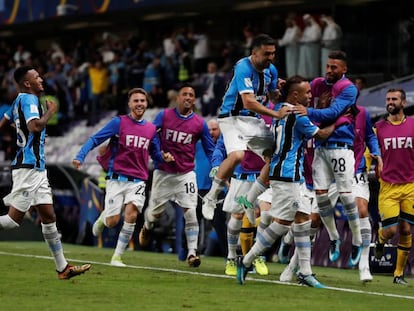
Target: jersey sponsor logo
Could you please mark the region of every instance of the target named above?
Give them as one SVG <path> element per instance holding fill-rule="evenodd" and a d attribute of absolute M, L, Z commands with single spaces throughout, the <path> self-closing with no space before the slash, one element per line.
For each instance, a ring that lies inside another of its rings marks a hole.
<path fill-rule="evenodd" d="M 253 87 L 253 84 L 250 78 L 244 78 L 244 82 L 245 86 L 250 88 Z"/>
<path fill-rule="evenodd" d="M 126 142 L 126 146 L 130 146 L 138 148 L 147 149 L 148 149 L 150 142 L 149 138 L 132 135 L 126 135 L 126 139 L 125 137 Z"/>
<path fill-rule="evenodd" d="M 385 150 L 394 149 L 392 150 L 399 149 L 412 149 L 413 147 L 412 137 L 394 137 L 390 138 L 384 138 L 384 146 Z"/>
<path fill-rule="evenodd" d="M 191 138 L 193 138 L 192 134 L 187 133 L 170 129 L 166 129 L 165 136 L 166 139 L 177 143 L 186 144 L 191 144 L 193 139 Z"/>

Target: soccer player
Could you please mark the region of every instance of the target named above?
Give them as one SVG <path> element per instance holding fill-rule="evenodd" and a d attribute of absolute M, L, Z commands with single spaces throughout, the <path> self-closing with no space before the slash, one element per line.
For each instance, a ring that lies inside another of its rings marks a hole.
<path fill-rule="evenodd" d="M 369 250 L 372 237 L 372 230 L 369 218 L 368 204 L 370 195 L 366 163 L 364 153 L 367 146 L 371 157 L 376 160 L 376 164 L 379 170 L 381 170 L 382 164 L 377 137 L 373 130 L 370 116 L 364 107 L 357 105 L 359 112 L 355 118 L 355 135 L 354 146 L 355 168 L 355 176 L 352 187 L 352 191 L 355 197 L 361 224 L 362 250 L 359 268 L 360 280 L 363 282 L 370 282 L 373 278 L 370 272 L 369 265 Z M 297 264 L 297 256 L 295 251 L 290 264 L 281 275 L 280 281 L 290 281 Z M 288 233 L 282 241 L 279 253 L 279 261 L 288 262 L 287 251 L 292 241 L 288 240 Z M 312 227 L 313 235 L 320 226 L 320 216 L 317 207 L 312 209 Z M 332 183 L 329 189 L 328 196 L 333 207 L 338 199 L 338 194 L 336 184 Z M 310 187 L 308 193 L 312 202 L 314 198 L 313 192 Z M 311 157 L 311 149 L 308 147 L 306 156 Z M 306 185 L 312 186 L 311 177 Z M 305 177 L 309 170 L 305 168 Z"/>
<path fill-rule="evenodd" d="M 205 219 L 213 219 L 218 194 L 224 189 L 225 183 L 231 176 L 237 164 L 241 162 L 244 157 L 245 151 L 249 149 L 261 157 L 271 153 L 271 148 L 274 138 L 269 129 L 260 115 L 266 115 L 280 119 L 290 112 L 292 108 L 284 107 L 279 111 L 271 110 L 264 105 L 268 96 L 271 100 L 276 96 L 278 84 L 278 71 L 272 63 L 275 57 L 275 40 L 264 33 L 254 38 L 252 45 L 252 51 L 250 56 L 243 58 L 236 63 L 233 76 L 225 93 L 218 118 L 227 153 L 227 157 L 221 164 L 213 181 L 211 189 L 204 198 L 202 212 Z"/>
<path fill-rule="evenodd" d="M 313 181 L 317 203 L 322 221 L 329 235 L 331 243 L 329 253 L 329 259 L 333 262 L 339 259 L 341 242 L 334 218 L 334 207 L 329 199 L 328 192 L 330 185 L 335 181 L 340 199 L 344 207 L 352 234 L 352 251 L 348 262 L 350 266 L 354 266 L 359 262 L 362 249 L 362 241 L 358 211 L 352 189 L 355 170 L 355 162 L 353 148 L 355 136 L 353 123 L 349 123 L 335 129 L 334 133 L 325 141 L 321 142 L 316 141 L 315 155 L 313 161 Z M 311 120 L 319 124 L 329 124 L 345 113 L 353 114 L 358 91 L 354 84 L 345 77 L 347 70 L 347 63 L 346 54 L 342 51 L 332 51 L 327 59 L 325 77 L 315 78 L 311 83 L 313 99 L 315 108 L 308 108 L 308 115 Z"/>
<path fill-rule="evenodd" d="M 110 263 L 115 266 L 124 267 L 122 256 L 134 232 L 138 215 L 142 211 L 145 201 L 145 189 L 149 174 L 148 162 L 150 153 L 153 159 L 163 163 L 175 160 L 170 153 L 161 153 L 159 146 L 159 139 L 154 125 L 144 119 L 144 114 L 148 106 L 149 96 L 145 90 L 140 88 L 133 88 L 128 93 L 128 100 L 129 114 L 114 117 L 101 129 L 89 138 L 82 147 L 72 162 L 75 168 L 79 169 L 90 151 L 112 137 L 116 137 L 114 146 L 111 146 L 111 153 L 106 175 L 106 189 L 104 210 L 95 222 L 92 229 L 93 236 L 99 236 L 105 227 L 113 228 L 119 223 L 123 210 L 124 214 L 123 225 L 119 234 L 115 250 Z"/>
<path fill-rule="evenodd" d="M 201 139 L 204 150 L 210 161 L 215 145 L 209 132 L 207 124 L 202 117 L 194 113 L 195 99 L 195 92 L 193 86 L 185 85 L 180 88 L 177 99 L 177 107 L 164 109 L 156 116 L 154 123 L 160 136 L 161 149 L 172 154 L 175 160 L 174 162 L 164 163 L 155 162 L 149 206 L 144 213 L 145 221 L 139 235 L 139 244 L 144 247 L 149 244 L 154 223 L 158 221 L 164 211 L 169 200 L 174 201 L 183 209 L 185 222 L 185 233 L 188 251 L 187 262 L 190 267 L 197 267 L 202 263 L 197 253 L 199 226 L 196 214 L 198 192 L 194 168 L 196 142 Z"/>
<path fill-rule="evenodd" d="M 302 116 L 291 114 L 282 119 L 275 121 L 274 129 L 277 136 L 274 151 L 270 165 L 269 177 L 272 190 L 272 204 L 269 212 L 274 220 L 256 239 L 255 243 L 249 252 L 243 257 L 238 257 L 237 264 L 238 268 L 237 277 L 240 284 L 244 283 L 245 277 L 251 266 L 253 259 L 264 252 L 268 248 L 280 237 L 288 231 L 293 221 L 292 230 L 296 246 L 298 250 L 299 264 L 298 283 L 318 288 L 325 287 L 313 276 L 310 261 L 311 246 L 310 239 L 310 231 L 311 221 L 309 217 L 310 213 L 310 205 L 305 199 L 304 195 L 303 162 L 304 144 L 307 139 L 314 137 L 325 140 L 334 130 L 334 124 L 323 129 L 319 128 L 311 122 L 307 116 Z M 285 101 L 277 105 L 275 109 L 279 109 L 283 105 L 299 105 L 308 106 L 312 97 L 310 84 L 300 76 L 294 76 L 287 80 L 281 93 L 286 95 Z"/>
<path fill-rule="evenodd" d="M 414 222 L 414 154 L 413 150 L 414 134 L 414 118 L 405 115 L 403 110 L 406 105 L 406 92 L 402 89 L 389 89 L 386 94 L 386 108 L 388 115 L 382 120 L 378 121 L 375 125 L 383 162 L 383 167 L 382 172 L 378 172 L 380 179 L 380 187 L 378 203 L 379 212 L 381 219 L 381 226 L 378 232 L 375 250 L 375 257 L 381 259 L 383 255 L 383 251 L 385 242 L 395 236 L 398 230 L 399 238 L 397 252 L 397 259 L 393 282 L 396 284 L 408 286 L 408 282 L 404 278 L 404 271 L 412 245 L 412 239 L 411 228 Z"/>
<path fill-rule="evenodd" d="M 359 268 L 360 280 L 363 282 L 370 282 L 373 278 L 370 272 L 369 263 L 369 257 L 370 245 L 372 238 L 372 229 L 369 217 L 369 212 L 368 205 L 370 197 L 370 193 L 365 152 L 366 148 L 368 147 L 370 157 L 376 161 L 376 169 L 381 171 L 383 165 L 377 137 L 373 130 L 370 114 L 363 106 L 357 104 L 358 113 L 355 118 L 355 132 L 354 147 L 355 169 L 355 175 L 352 187 L 352 191 L 355 197 L 359 215 L 362 243 L 362 248 L 361 257 L 359 263 Z"/>
<path fill-rule="evenodd" d="M 0 128 L 10 123 L 15 127 L 17 136 L 16 141 L 17 153 L 11 164 L 13 185 L 10 194 L 3 198 L 4 204 L 9 207 L 8 214 L 0 216 L 0 230 L 14 229 L 20 226 L 25 215 L 30 207 L 34 207 L 40 215 L 42 233 L 54 259 L 58 278 L 63 279 L 69 279 L 84 273 L 90 269 L 90 264 L 75 266 L 70 265 L 65 258 L 61 241 L 56 224 L 56 217 L 53 206 L 52 193 L 47 176 L 47 171 L 45 167 L 45 158 L 44 149 L 47 121 L 57 112 L 57 104 L 46 99 L 46 111 L 44 111 L 39 101 L 39 97 L 44 91 L 42 84 L 43 80 L 35 69 L 30 66 L 21 66 L 14 71 L 14 79 L 19 89 L 19 94 L 0 122 Z"/>

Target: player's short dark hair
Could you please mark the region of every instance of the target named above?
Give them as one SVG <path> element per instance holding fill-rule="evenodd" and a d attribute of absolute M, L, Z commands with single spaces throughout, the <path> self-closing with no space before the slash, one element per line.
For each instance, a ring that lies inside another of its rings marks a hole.
<path fill-rule="evenodd" d="M 404 89 L 400 88 L 391 88 L 387 90 L 387 93 L 394 92 L 399 92 L 400 94 L 400 96 L 401 100 L 405 100 L 406 98 L 406 93 Z"/>
<path fill-rule="evenodd" d="M 18 67 L 14 72 L 14 79 L 17 84 L 20 84 L 27 73 L 29 71 L 35 69 L 34 67 L 30 66 L 20 66 L 22 67 Z"/>
<path fill-rule="evenodd" d="M 292 91 L 295 86 L 296 85 L 300 84 L 305 81 L 309 81 L 303 77 L 299 75 L 295 75 L 293 76 L 288 78 L 283 86 L 281 90 L 281 99 L 282 101 L 286 101 L 286 99 L 289 93 Z"/>
<path fill-rule="evenodd" d="M 192 88 L 195 92 L 195 87 L 191 84 L 187 82 L 185 82 L 180 84 L 179 84 L 177 88 L 177 91 L 180 92 L 181 90 L 182 89 L 187 87 Z"/>
<path fill-rule="evenodd" d="M 270 36 L 266 34 L 260 34 L 253 38 L 253 40 L 251 46 L 252 49 L 261 47 L 263 45 L 276 45 L 276 41 Z"/>
<path fill-rule="evenodd" d="M 342 60 L 346 65 L 347 61 L 347 55 L 344 51 L 338 50 L 333 50 L 328 55 L 328 57 L 329 59 Z"/>

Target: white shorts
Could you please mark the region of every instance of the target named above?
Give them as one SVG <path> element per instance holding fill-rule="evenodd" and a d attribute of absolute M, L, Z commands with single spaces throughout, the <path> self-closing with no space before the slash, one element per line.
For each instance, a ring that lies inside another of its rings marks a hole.
<path fill-rule="evenodd" d="M 273 134 L 269 128 L 265 123 L 263 119 L 259 119 L 254 117 L 244 116 L 236 116 L 232 117 L 220 118 L 218 120 L 220 129 L 222 134 L 227 154 L 229 154 L 234 151 L 241 151 L 250 150 L 263 158 L 264 152 L 271 154 L 274 142 L 274 138 Z"/>
<path fill-rule="evenodd" d="M 305 198 L 305 184 L 296 183 L 270 180 L 270 185 L 272 189 L 272 199 L 271 208 L 269 212 L 272 217 L 288 221 L 293 221 L 295 216 L 296 212 L 301 212 L 309 215 L 311 212 L 311 207 L 309 203 L 309 200 Z"/>
<path fill-rule="evenodd" d="M 135 205 L 140 213 L 142 213 L 142 209 L 146 199 L 145 192 L 146 185 L 145 181 L 137 182 L 123 182 L 115 180 L 107 180 L 106 183 L 105 206 L 105 216 L 108 217 L 118 215 L 120 215 L 124 206 L 129 203 L 131 203 Z"/>
<path fill-rule="evenodd" d="M 150 200 L 148 208 L 155 214 L 162 213 L 165 207 L 165 204 L 169 201 L 173 201 L 183 208 L 196 209 L 198 200 L 198 192 L 195 172 L 193 171 L 183 174 L 179 174 L 167 173 L 158 169 L 154 170 Z"/>
<path fill-rule="evenodd" d="M 232 178 L 231 178 L 230 182 L 230 186 L 225 198 L 223 205 L 223 211 L 230 213 L 245 213 L 244 207 L 239 205 L 236 200 L 239 196 L 246 194 L 252 186 L 254 182 Z"/>
<path fill-rule="evenodd" d="M 47 176 L 47 170 L 39 171 L 32 169 L 21 168 L 12 170 L 12 176 L 13 186 L 10 194 L 3 198 L 3 201 L 6 206 L 11 206 L 24 213 L 28 211 L 31 206 L 42 204 L 53 204 L 52 193 L 50 185 Z"/>
<path fill-rule="evenodd" d="M 305 186 L 304 192 L 304 196 L 308 202 L 309 205 L 311 209 L 311 213 L 319 213 L 319 212 L 316 200 L 316 196 L 315 191 L 310 189 Z"/>
<path fill-rule="evenodd" d="M 263 201 L 269 203 L 273 202 L 272 201 L 272 188 L 270 187 L 266 189 L 266 191 L 259 195 L 257 199 L 259 201 Z"/>
<path fill-rule="evenodd" d="M 355 197 L 361 198 L 367 200 L 365 201 L 369 201 L 370 197 L 369 183 L 368 179 L 368 175 L 366 172 L 362 172 L 355 175 L 353 182 L 352 189 L 352 191 Z"/>
<path fill-rule="evenodd" d="M 330 149 L 322 147 L 315 148 L 314 158 L 312 166 L 312 171 L 314 187 L 315 190 L 327 190 L 334 181 L 339 193 L 346 192 L 352 192 L 352 186 L 354 175 L 354 164 L 355 162 L 353 149 Z"/>

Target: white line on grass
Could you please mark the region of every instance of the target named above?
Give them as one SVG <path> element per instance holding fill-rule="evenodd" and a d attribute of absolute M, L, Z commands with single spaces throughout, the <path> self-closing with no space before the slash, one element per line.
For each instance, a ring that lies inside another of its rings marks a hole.
<path fill-rule="evenodd" d="M 224 278 L 231 279 L 235 279 L 235 277 L 224 275 L 182 270 L 165 268 L 131 265 L 127 265 L 123 268 L 129 267 L 127 268 L 146 270 L 179 273 L 184 274 L 195 275 L 199 275 L 207 277 Z M 333 287 L 328 286 L 326 289 L 337 291 L 363 294 L 386 297 L 401 298 L 405 299 L 414 300 L 414 296 L 400 295 L 396 294 L 386 293 L 367 291 L 352 289 Z M 304 286 L 294 283 L 281 282 L 276 280 L 270 280 L 254 278 L 247 277 L 246 280 L 250 281 L 292 286 Z M 0 255 L 5 255 L 23 257 L 35 258 L 42 259 L 53 260 L 53 258 L 49 256 L 45 256 L 26 254 L 12 253 L 0 251 Z M 111 264 L 109 263 L 94 261 L 88 261 L 88 263 L 102 265 L 111 266 Z M 67 258 L 70 262 L 85 262 L 85 260 L 80 260 Z"/>

